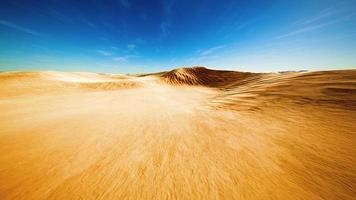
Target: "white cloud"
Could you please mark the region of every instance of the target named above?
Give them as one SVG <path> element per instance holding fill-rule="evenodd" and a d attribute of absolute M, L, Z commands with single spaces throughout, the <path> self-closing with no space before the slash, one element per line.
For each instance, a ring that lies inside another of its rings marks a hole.
<path fill-rule="evenodd" d="M 113 52 L 102 50 L 97 50 L 98 53 L 104 56 L 110 56 L 114 54 Z"/>
<path fill-rule="evenodd" d="M 161 36 L 164 37 L 168 36 L 170 32 L 171 22 L 171 17 L 172 9 L 175 3 L 175 0 L 165 0 L 167 1 L 163 1 L 163 5 L 164 15 L 163 20 L 160 25 L 161 32 Z"/>
<path fill-rule="evenodd" d="M 15 29 L 22 32 L 37 36 L 40 36 L 43 35 L 38 32 L 24 27 L 23 27 L 11 22 L 4 20 L 0 20 L 0 25 L 2 25 L 10 28 Z"/>
<path fill-rule="evenodd" d="M 59 12 L 56 10 L 50 10 L 49 14 L 53 17 L 60 21 L 64 23 L 73 23 L 73 19 L 72 19 L 66 15 L 62 14 L 64 13 Z"/>
<path fill-rule="evenodd" d="M 221 49 L 225 47 L 225 45 L 221 45 L 219 46 L 211 47 L 211 48 L 201 51 L 199 51 L 200 56 L 204 56 L 209 55 L 215 51 Z"/>
<path fill-rule="evenodd" d="M 84 23 L 92 28 L 96 28 L 96 25 L 90 21 L 83 17 L 82 16 L 82 20 Z"/>
<path fill-rule="evenodd" d="M 326 22 L 313 25 L 305 26 L 290 32 L 285 34 L 278 37 L 276 38 L 283 38 L 300 34 L 313 31 L 316 30 L 329 26 L 342 22 L 347 20 L 355 15 L 354 13 L 341 17 L 336 18 L 338 19 L 328 21 Z"/>
<path fill-rule="evenodd" d="M 315 16 L 308 19 L 306 19 L 300 22 L 300 24 L 306 25 L 309 24 L 325 19 L 334 15 L 338 12 L 334 10 L 329 8 L 329 9 L 322 10 L 319 14 Z"/>
<path fill-rule="evenodd" d="M 160 25 L 161 32 L 162 36 L 163 36 L 165 37 L 169 35 L 170 31 L 169 32 L 171 24 L 170 20 L 165 20 L 167 21 L 163 21 Z"/>
<path fill-rule="evenodd" d="M 127 58 L 123 56 L 119 57 L 114 57 L 113 59 L 114 61 L 125 62 L 127 61 Z"/>
<path fill-rule="evenodd" d="M 129 50 L 132 50 L 136 48 L 136 45 L 134 44 L 128 44 L 127 47 Z"/>
<path fill-rule="evenodd" d="M 147 42 L 143 39 L 141 38 L 140 38 L 136 38 L 134 41 L 134 43 L 139 44 L 143 44 Z"/>

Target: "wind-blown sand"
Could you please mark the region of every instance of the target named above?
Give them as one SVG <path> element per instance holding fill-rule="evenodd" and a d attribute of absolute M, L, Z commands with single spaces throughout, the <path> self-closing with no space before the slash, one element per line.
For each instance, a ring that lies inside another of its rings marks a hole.
<path fill-rule="evenodd" d="M 175 70 L 163 73 L 135 76 L 87 73 L 41 72 L 0 72 L 0 199 L 215 199 L 355 199 L 356 192 L 356 70 L 313 72 L 294 72 L 261 74 L 210 70 L 200 67 Z"/>

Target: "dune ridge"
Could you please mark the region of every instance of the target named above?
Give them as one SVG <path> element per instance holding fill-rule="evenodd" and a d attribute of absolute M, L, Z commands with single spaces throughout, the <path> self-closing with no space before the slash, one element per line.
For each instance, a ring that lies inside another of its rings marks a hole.
<path fill-rule="evenodd" d="M 255 199 L 336 199 L 354 199 L 356 192 L 356 120 L 356 70 L 346 70 L 311 72 L 255 73 L 215 70 L 199 67 L 194 67 L 153 74 L 131 75 L 102 74 L 79 72 L 0 72 L 0 199 Z"/>
<path fill-rule="evenodd" d="M 228 71 L 220 70 L 214 70 L 203 67 L 188 67 L 184 68 L 179 68 L 165 73 L 159 76 L 165 81 L 170 84 L 198 85 L 212 87 L 225 87 L 235 82 L 242 81 L 246 79 L 251 77 L 256 76 L 256 74 L 245 72 Z"/>

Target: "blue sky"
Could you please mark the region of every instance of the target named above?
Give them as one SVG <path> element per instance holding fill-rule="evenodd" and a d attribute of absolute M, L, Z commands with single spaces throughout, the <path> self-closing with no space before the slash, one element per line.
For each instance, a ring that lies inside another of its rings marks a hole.
<path fill-rule="evenodd" d="M 183 66 L 207 66 L 213 68 L 260 72 L 292 70 L 323 70 L 356 68 L 356 0 L 309 0 L 287 1 L 275 0 L 271 1 L 205 0 L 83 0 L 36 0 L 1 0 L 0 5 L 0 70 L 47 70 L 131 73 L 161 71 Z"/>

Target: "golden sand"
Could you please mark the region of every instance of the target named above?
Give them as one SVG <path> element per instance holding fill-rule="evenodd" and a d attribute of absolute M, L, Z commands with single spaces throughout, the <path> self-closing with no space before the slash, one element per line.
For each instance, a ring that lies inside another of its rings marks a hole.
<path fill-rule="evenodd" d="M 164 73 L 135 76 L 127 76 L 107 74 L 56 72 L 0 72 L 0 199 L 200 199 L 355 199 L 356 192 L 356 71 L 298 72 L 260 74 L 210 70 L 202 67 L 179 69 Z"/>

